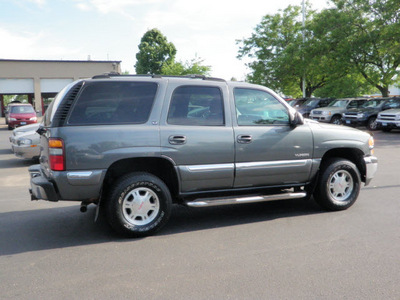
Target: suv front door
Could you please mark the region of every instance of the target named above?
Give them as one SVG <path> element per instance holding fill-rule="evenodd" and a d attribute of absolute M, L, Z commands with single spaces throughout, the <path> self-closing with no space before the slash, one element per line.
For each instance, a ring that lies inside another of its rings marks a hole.
<path fill-rule="evenodd" d="M 288 108 L 271 94 L 264 90 L 245 88 L 234 88 L 233 91 L 236 115 L 234 122 L 235 148 L 235 174 L 234 187 L 270 186 L 301 183 L 308 182 L 312 165 L 313 149 L 313 143 L 311 129 L 306 125 L 300 125 L 294 128 L 290 126 Z"/>

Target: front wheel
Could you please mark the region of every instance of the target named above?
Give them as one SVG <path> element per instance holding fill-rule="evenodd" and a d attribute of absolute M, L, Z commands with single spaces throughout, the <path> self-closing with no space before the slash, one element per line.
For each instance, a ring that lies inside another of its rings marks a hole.
<path fill-rule="evenodd" d="M 119 233 L 128 237 L 141 237 L 153 234 L 162 228 L 170 218 L 172 202 L 169 190 L 165 183 L 157 177 L 150 173 L 130 173 L 118 180 L 112 189 L 106 207 L 107 219 L 112 228 Z"/>
<path fill-rule="evenodd" d="M 332 125 L 333 124 L 340 125 L 342 124 L 342 118 L 339 116 L 333 116 L 331 120 Z"/>
<path fill-rule="evenodd" d="M 335 211 L 347 209 L 355 203 L 360 192 L 361 184 L 360 174 L 356 166 L 351 162 L 349 160 L 336 158 L 337 159 L 330 159 L 323 164 L 321 170 L 321 175 L 318 181 L 314 194 L 314 198 L 319 205 L 326 209 Z"/>
<path fill-rule="evenodd" d="M 377 130 L 378 125 L 376 119 L 376 117 L 372 117 L 368 119 L 367 124 L 367 129 L 372 131 Z"/>

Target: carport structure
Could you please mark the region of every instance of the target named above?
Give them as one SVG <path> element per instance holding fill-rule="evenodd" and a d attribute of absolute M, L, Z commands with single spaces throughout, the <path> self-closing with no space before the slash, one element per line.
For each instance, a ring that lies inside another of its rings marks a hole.
<path fill-rule="evenodd" d="M 71 60 L 24 60 L 0 59 L 0 103 L 1 105 L 0 116 L 4 116 L 4 95 L 28 95 L 28 100 L 41 115 L 45 112 L 45 106 L 44 99 L 54 97 L 63 87 L 72 82 L 79 79 L 110 72 L 121 72 L 120 61 L 95 61 L 89 60 L 85 61 Z"/>

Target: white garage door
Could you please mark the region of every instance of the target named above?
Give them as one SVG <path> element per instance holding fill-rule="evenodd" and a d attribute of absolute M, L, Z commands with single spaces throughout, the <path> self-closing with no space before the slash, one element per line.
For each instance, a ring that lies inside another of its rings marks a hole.
<path fill-rule="evenodd" d="M 41 79 L 40 81 L 41 89 L 41 93 L 57 93 L 62 90 L 65 86 L 74 81 L 73 80 L 72 78 L 70 79 Z"/>
<path fill-rule="evenodd" d="M 27 94 L 34 93 L 34 83 L 33 79 L 0 79 L 0 94 Z"/>

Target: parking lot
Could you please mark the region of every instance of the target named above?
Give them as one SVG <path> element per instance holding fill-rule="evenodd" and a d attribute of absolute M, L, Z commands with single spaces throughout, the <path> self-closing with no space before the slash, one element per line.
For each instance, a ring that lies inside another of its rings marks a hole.
<path fill-rule="evenodd" d="M 400 299 L 400 130 L 387 133 L 375 132 L 375 153 L 379 160 L 379 171 L 370 186 L 362 188 L 358 201 L 348 211 L 326 213 L 311 201 L 292 200 L 222 207 L 196 208 L 174 207 L 170 222 L 158 235 L 142 239 L 123 239 L 115 235 L 102 217 L 94 223 L 95 207 L 91 205 L 85 214 L 79 211 L 80 203 L 30 201 L 28 167 L 32 162 L 16 158 L 11 151 L 8 138 L 11 133 L 4 124 L 4 118 L 0 120 L 0 299 L 274 299 Z"/>

